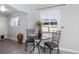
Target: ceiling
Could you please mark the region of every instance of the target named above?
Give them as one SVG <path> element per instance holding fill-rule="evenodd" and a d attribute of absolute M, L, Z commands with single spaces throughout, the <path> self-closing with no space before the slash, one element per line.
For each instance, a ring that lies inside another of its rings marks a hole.
<path fill-rule="evenodd" d="M 19 6 L 23 8 L 30 9 L 37 9 L 47 7 L 51 6 L 55 6 L 59 4 L 10 4 L 8 5 L 14 6 L 18 6 L 19 8 Z"/>
<path fill-rule="evenodd" d="M 6 15 L 7 16 L 17 12 L 16 10 L 9 6 L 5 4 L 4 5 L 6 9 L 7 7 L 8 11 L 2 12 L 0 11 L 1 16 L 2 15 Z M 1 7 L 3 5 L 1 4 L 0 4 Z"/>
<path fill-rule="evenodd" d="M 30 4 L 30 6 L 36 9 L 43 8 L 51 6 L 54 6 L 58 4 Z"/>
<path fill-rule="evenodd" d="M 21 10 L 25 9 L 25 11 L 28 10 L 33 9 L 31 10 L 35 9 L 44 8 L 45 7 L 58 5 L 56 4 L 4 4 L 5 6 L 9 11 L 1 12 L 0 10 L 0 14 L 2 14 L 7 15 L 7 16 L 17 12 L 20 11 L 17 9 L 23 9 Z M 2 5 L 1 3 L 0 6 Z M 15 7 L 17 8 L 14 8 Z"/>

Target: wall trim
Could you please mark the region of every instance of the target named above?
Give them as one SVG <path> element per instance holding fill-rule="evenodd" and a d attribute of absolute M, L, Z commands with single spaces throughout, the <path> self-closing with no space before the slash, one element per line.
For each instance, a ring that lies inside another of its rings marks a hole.
<path fill-rule="evenodd" d="M 18 41 L 17 38 L 9 38 L 11 37 L 7 38 L 14 41 Z M 24 39 L 23 42 L 24 43 L 25 43 Z"/>
<path fill-rule="evenodd" d="M 79 51 L 69 49 L 65 48 L 58 48 L 62 51 L 64 51 L 76 54 L 79 54 Z"/>
<path fill-rule="evenodd" d="M 15 38 L 8 37 L 8 39 L 15 41 L 17 41 L 17 39 Z"/>

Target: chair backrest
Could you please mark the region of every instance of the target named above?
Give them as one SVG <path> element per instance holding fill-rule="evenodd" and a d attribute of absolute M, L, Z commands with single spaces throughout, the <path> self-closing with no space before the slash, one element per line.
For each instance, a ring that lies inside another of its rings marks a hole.
<path fill-rule="evenodd" d="M 34 34 L 34 29 L 26 29 L 26 32 L 27 36 L 31 34 Z"/>
<path fill-rule="evenodd" d="M 27 39 L 29 39 L 29 35 L 34 34 L 34 29 L 26 29 L 26 35 Z"/>
<path fill-rule="evenodd" d="M 56 31 L 58 32 L 53 32 L 52 35 L 52 42 L 54 42 L 58 44 L 59 44 L 60 39 L 61 31 Z"/>

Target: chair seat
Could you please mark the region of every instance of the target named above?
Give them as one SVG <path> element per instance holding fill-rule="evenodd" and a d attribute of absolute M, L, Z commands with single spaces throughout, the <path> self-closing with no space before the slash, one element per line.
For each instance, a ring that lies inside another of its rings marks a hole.
<path fill-rule="evenodd" d="M 28 39 L 27 38 L 26 43 L 34 43 L 35 42 L 34 39 Z"/>
<path fill-rule="evenodd" d="M 55 42 L 46 42 L 44 43 L 48 48 L 52 49 L 58 46 Z"/>

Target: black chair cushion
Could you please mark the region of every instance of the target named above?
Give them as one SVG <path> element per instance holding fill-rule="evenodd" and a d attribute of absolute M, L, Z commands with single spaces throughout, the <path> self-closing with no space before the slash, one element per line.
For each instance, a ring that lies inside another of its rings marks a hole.
<path fill-rule="evenodd" d="M 45 42 L 44 45 L 45 45 L 50 49 L 52 49 L 58 46 L 55 42 Z"/>

